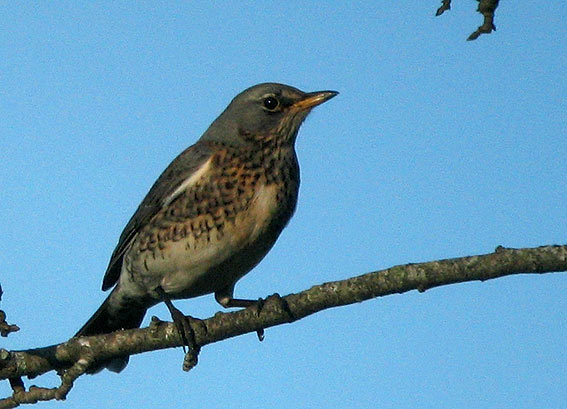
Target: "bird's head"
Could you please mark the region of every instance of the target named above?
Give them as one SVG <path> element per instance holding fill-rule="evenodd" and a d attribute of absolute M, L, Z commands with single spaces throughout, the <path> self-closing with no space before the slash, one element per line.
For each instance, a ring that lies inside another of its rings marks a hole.
<path fill-rule="evenodd" d="M 321 91 L 306 93 L 290 86 L 274 83 L 263 83 L 247 89 L 236 96 L 225 110 L 213 123 L 204 135 L 203 139 L 237 146 L 260 143 L 262 144 L 275 139 L 279 145 L 293 144 L 300 126 L 312 108 L 330 99 L 339 93 L 332 91 Z"/>

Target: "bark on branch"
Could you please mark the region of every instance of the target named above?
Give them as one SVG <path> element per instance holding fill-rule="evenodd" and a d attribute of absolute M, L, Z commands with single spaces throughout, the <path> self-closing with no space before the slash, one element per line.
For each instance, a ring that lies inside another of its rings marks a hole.
<path fill-rule="evenodd" d="M 202 346 L 265 328 L 295 321 L 328 308 L 351 304 L 378 297 L 415 290 L 422 292 L 433 287 L 469 281 L 482 281 L 514 274 L 528 274 L 567 271 L 567 245 L 520 249 L 497 248 L 494 253 L 422 263 L 401 265 L 344 280 L 325 283 L 301 292 L 283 297 L 275 296 L 268 297 L 261 309 L 252 308 L 230 313 L 218 313 L 195 327 L 196 344 Z M 0 379 L 9 379 L 15 394 L 0 401 L 0 408 L 15 407 L 22 403 L 34 403 L 40 400 L 64 399 L 71 388 L 75 379 L 83 374 L 94 363 L 116 357 L 181 346 L 182 341 L 174 324 L 153 319 L 148 328 L 120 331 L 111 334 L 73 339 L 58 345 L 22 351 L 0 350 Z M 31 378 L 56 369 L 61 377 L 61 386 L 52 389 L 33 387 L 26 391 L 21 380 L 23 376 Z"/>

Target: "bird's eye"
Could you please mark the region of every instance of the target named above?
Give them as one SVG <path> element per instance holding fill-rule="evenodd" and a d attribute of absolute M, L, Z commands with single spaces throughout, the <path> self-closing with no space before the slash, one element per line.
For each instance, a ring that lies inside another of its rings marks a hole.
<path fill-rule="evenodd" d="M 279 106 L 279 102 L 278 99 L 273 96 L 269 96 L 264 99 L 263 104 L 266 109 L 270 111 L 274 111 Z"/>

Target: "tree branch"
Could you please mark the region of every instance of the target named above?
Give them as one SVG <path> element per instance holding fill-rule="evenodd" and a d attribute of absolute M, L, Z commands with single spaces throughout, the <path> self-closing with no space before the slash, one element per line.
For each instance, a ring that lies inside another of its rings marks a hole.
<path fill-rule="evenodd" d="M 2 310 L 0 310 L 0 336 L 5 337 L 7 337 L 10 333 L 19 331 L 20 328 L 16 325 L 12 324 L 8 324 L 6 321 L 6 313 Z M 1 300 L 3 292 L 1 285 L 0 286 L 0 300 Z"/>
<path fill-rule="evenodd" d="M 252 308 L 230 313 L 218 313 L 194 327 L 196 344 L 202 346 L 247 333 L 298 320 L 322 310 L 392 294 L 402 293 L 416 289 L 422 292 L 430 288 L 468 281 L 482 281 L 514 274 L 534 274 L 567 271 L 567 245 L 520 249 L 497 248 L 494 253 L 422 263 L 402 265 L 344 280 L 329 282 L 283 298 L 276 295 L 269 297 L 260 309 Z M 174 324 L 153 318 L 149 328 L 120 331 L 110 334 L 80 338 L 73 338 L 62 344 L 22 351 L 0 350 L 0 379 L 9 379 L 14 389 L 13 396 L 0 401 L 0 408 L 17 406 L 21 403 L 34 403 L 39 400 L 64 399 L 71 388 L 74 380 L 95 364 L 116 357 L 181 346 L 182 340 Z M 24 376 L 31 378 L 56 369 L 62 378 L 61 385 L 57 388 L 49 389 L 33 387 L 26 392 L 20 378 Z"/>
<path fill-rule="evenodd" d="M 484 19 L 483 24 L 476 29 L 473 33 L 471 33 L 467 39 L 467 41 L 471 41 L 476 39 L 482 34 L 488 34 L 497 29 L 494 23 L 494 19 L 495 11 L 499 4 L 499 0 L 477 0 L 479 4 L 476 11 L 483 15 Z M 451 9 L 451 0 L 442 0 L 442 5 L 438 8 L 436 12 L 436 16 L 440 16 L 446 11 Z"/>

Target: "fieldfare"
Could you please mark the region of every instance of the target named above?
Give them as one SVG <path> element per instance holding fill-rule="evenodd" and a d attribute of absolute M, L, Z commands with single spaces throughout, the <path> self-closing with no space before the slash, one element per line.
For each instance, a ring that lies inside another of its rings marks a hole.
<path fill-rule="evenodd" d="M 334 90 L 306 93 L 290 86 L 273 83 L 265 83 L 251 87 L 236 96 L 196 143 L 181 153 L 165 170 L 151 188 L 126 226 L 112 255 L 103 280 L 102 290 L 114 288 L 102 305 L 75 336 L 86 336 L 139 327 L 148 308 L 162 301 L 171 306 L 171 299 L 190 298 L 212 293 L 223 307 L 247 307 L 257 301 L 233 298 L 235 283 L 259 263 L 271 248 L 292 216 L 296 207 L 300 178 L 298 162 L 294 146 L 300 126 L 312 108 L 338 95 Z M 127 357 L 102 364 L 118 373 L 128 361 Z"/>

